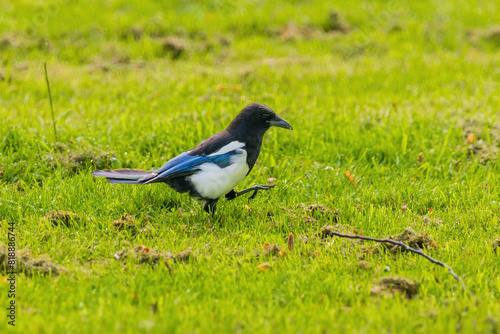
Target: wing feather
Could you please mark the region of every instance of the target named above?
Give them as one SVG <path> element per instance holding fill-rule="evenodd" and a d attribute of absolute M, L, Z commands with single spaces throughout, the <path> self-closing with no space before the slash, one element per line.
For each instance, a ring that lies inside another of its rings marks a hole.
<path fill-rule="evenodd" d="M 165 163 L 159 170 L 155 171 L 152 175 L 148 175 L 138 180 L 144 184 L 161 182 L 165 182 L 172 179 L 188 176 L 196 173 L 201 165 L 207 163 L 213 163 L 222 168 L 227 167 L 231 162 L 231 156 L 239 153 L 237 149 L 229 152 L 225 152 L 224 154 L 207 156 L 189 155 L 189 152 L 185 152 Z"/>

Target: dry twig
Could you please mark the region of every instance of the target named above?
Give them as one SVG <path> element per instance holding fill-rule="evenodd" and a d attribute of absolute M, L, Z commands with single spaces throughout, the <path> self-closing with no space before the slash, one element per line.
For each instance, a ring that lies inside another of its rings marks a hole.
<path fill-rule="evenodd" d="M 446 264 L 435 259 L 429 256 L 424 253 L 419 249 L 418 250 L 410 247 L 402 242 L 389 239 L 379 239 L 367 237 L 363 236 L 355 235 L 344 234 L 332 231 L 329 231 L 329 234 L 344 238 L 355 239 L 365 240 L 378 242 L 383 243 L 388 243 L 402 247 L 404 250 L 415 253 L 422 256 L 431 262 L 438 265 L 448 269 L 450 274 L 457 280 L 460 280 L 451 267 Z"/>

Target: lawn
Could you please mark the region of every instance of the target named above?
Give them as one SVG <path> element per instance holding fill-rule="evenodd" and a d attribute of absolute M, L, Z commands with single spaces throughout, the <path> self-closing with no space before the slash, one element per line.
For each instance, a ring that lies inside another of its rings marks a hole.
<path fill-rule="evenodd" d="M 160 1 L 2 0 L 0 6 L 0 202 L 0 333 L 369 333 L 498 333 L 500 329 L 500 83 L 500 1 L 336 1 Z M 203 204 L 160 183 L 146 186 L 112 185 L 90 175 L 93 170 L 111 168 L 154 168 L 224 128 L 251 101 L 267 104 L 294 127 L 293 132 L 273 127 L 265 136 L 261 154 L 252 172 L 237 190 L 257 184 L 277 184 L 273 190 L 259 193 L 255 199 L 220 200 L 214 217 L 203 212 Z M 405 241 L 453 268 L 460 280 L 422 257 L 378 244 L 325 236 L 328 229 L 377 238 L 411 236 Z M 10 229 L 14 229 L 17 265 L 15 297 L 11 297 L 5 258 Z M 46 62 L 54 109 L 52 117 L 44 69 Z M 10 326 L 7 307 L 15 300 L 15 327 Z M 293 249 L 287 243 L 291 233 Z"/>

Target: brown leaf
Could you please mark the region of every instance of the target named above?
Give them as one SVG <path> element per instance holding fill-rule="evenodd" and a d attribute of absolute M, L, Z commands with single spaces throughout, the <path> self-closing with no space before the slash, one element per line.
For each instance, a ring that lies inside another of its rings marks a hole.
<path fill-rule="evenodd" d="M 257 265 L 257 269 L 262 271 L 266 271 L 270 269 L 271 269 L 271 265 L 267 262 L 266 262 L 264 263 L 263 263 L 258 266 Z"/>
<path fill-rule="evenodd" d="M 468 136 L 468 140 L 471 145 L 473 143 L 475 138 L 474 134 L 469 134 Z"/>
<path fill-rule="evenodd" d="M 348 171 L 346 171 L 345 174 L 346 176 L 353 185 L 356 185 L 358 182 L 352 174 Z"/>
<path fill-rule="evenodd" d="M 147 246 L 141 245 L 139 243 L 138 247 L 142 248 L 139 250 L 144 253 L 148 253 L 149 252 L 149 248 L 145 247 Z"/>
<path fill-rule="evenodd" d="M 287 244 L 288 244 L 288 248 L 291 252 L 292 251 L 294 246 L 294 242 L 293 233 L 289 233 Z"/>

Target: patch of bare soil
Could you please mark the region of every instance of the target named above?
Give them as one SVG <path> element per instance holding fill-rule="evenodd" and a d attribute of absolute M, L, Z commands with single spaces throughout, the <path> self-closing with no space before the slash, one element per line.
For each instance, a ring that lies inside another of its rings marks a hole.
<path fill-rule="evenodd" d="M 436 227 L 442 226 L 442 221 L 440 218 L 436 218 L 430 217 L 426 215 L 422 217 L 422 221 L 427 225 L 430 225 Z"/>
<path fill-rule="evenodd" d="M 372 268 L 373 266 L 373 264 L 369 262 L 364 260 L 360 260 L 359 263 L 359 267 L 364 270 L 368 270 Z"/>
<path fill-rule="evenodd" d="M 182 55 L 186 53 L 189 47 L 189 45 L 187 41 L 178 37 L 173 36 L 169 36 L 162 39 L 161 44 L 165 53 L 166 54 L 170 56 L 172 60 L 176 60 L 180 58 Z"/>
<path fill-rule="evenodd" d="M 19 50 L 31 50 L 35 49 L 42 50 L 48 50 L 52 48 L 52 46 L 49 41 L 42 37 L 32 37 L 18 33 L 7 33 L 0 36 L 0 52 L 4 50 L 10 49 Z"/>
<path fill-rule="evenodd" d="M 191 248 L 188 248 L 176 254 L 174 254 L 157 249 L 150 249 L 147 247 L 142 245 L 138 245 L 132 249 L 125 249 L 114 254 L 115 259 L 120 261 L 124 261 L 128 259 L 134 259 L 137 264 L 149 264 L 155 267 L 160 260 L 164 262 L 167 267 L 171 268 L 168 261 L 178 262 L 176 263 L 185 262 L 189 262 L 190 258 L 195 258 Z"/>
<path fill-rule="evenodd" d="M 322 227 L 321 231 L 318 236 L 322 239 L 331 238 L 335 237 L 335 235 L 331 232 L 342 233 L 347 233 L 348 228 L 347 227 L 340 224 L 335 224 L 337 225 L 327 225 Z"/>
<path fill-rule="evenodd" d="M 138 229 L 136 225 L 135 217 L 132 215 L 128 214 L 124 214 L 120 219 L 116 220 L 113 222 L 113 226 L 119 231 L 128 230 L 134 233 L 138 233 Z"/>
<path fill-rule="evenodd" d="M 180 263 L 181 262 L 189 262 L 189 259 L 193 257 L 193 253 L 191 248 L 187 248 L 187 249 L 180 252 L 172 256 L 172 259 L 176 262 Z"/>
<path fill-rule="evenodd" d="M 436 249 L 438 247 L 427 234 L 423 233 L 417 232 L 411 228 L 405 228 L 405 230 L 398 234 L 394 236 L 389 236 L 388 239 L 394 239 L 392 240 L 403 242 L 409 246 L 413 248 L 419 249 L 428 248 L 432 248 Z M 399 246 L 391 245 L 390 249 L 392 253 L 397 249 L 401 250 L 402 248 Z"/>
<path fill-rule="evenodd" d="M 325 32 L 333 32 L 346 33 L 350 31 L 351 29 L 350 27 L 341 16 L 339 12 L 335 11 L 330 11 L 328 17 L 326 21 L 322 26 Z"/>
<path fill-rule="evenodd" d="M 419 249 L 430 248 L 437 249 L 437 244 L 425 233 L 419 233 L 408 227 L 405 230 L 398 234 L 393 236 L 391 235 L 384 239 L 388 239 L 398 241 L 404 243 L 410 247 L 415 249 Z M 400 252 L 407 252 L 404 248 L 400 246 L 387 243 L 378 243 L 372 248 L 367 248 L 367 252 L 376 254 L 381 250 L 387 250 L 394 254 Z"/>
<path fill-rule="evenodd" d="M 278 31 L 275 34 L 279 36 L 282 40 L 287 41 L 311 39 L 322 33 L 318 30 L 311 26 L 305 25 L 306 26 L 301 26 L 294 24 L 288 24 L 283 27 Z"/>
<path fill-rule="evenodd" d="M 44 216 L 45 220 L 50 222 L 51 223 L 55 226 L 64 225 L 62 226 L 69 227 L 79 225 L 85 221 L 79 215 L 73 212 L 67 211 L 52 211 L 48 213 Z"/>
<path fill-rule="evenodd" d="M 152 250 L 142 245 L 138 245 L 132 249 L 125 249 L 116 253 L 114 256 L 117 260 L 121 261 L 125 261 L 129 258 L 132 258 L 136 260 L 138 264 L 142 264 L 147 263 L 155 266 L 160 259 L 160 252 L 157 250 Z"/>
<path fill-rule="evenodd" d="M 108 169 L 113 167 L 113 158 L 117 159 L 114 154 L 110 153 L 100 153 L 98 154 L 91 151 L 86 151 L 88 152 L 83 152 L 74 154 L 70 154 L 65 162 L 65 167 L 69 170 L 73 172 L 77 172 L 81 170 L 85 170 L 90 167 L 98 169 Z"/>
<path fill-rule="evenodd" d="M 479 141 L 478 141 L 473 144 L 469 145 L 468 152 L 469 150 L 469 156 L 477 156 L 479 159 L 480 163 L 485 163 L 489 161 L 496 161 L 497 159 L 498 152 L 498 148 L 494 146 L 489 145 L 483 141 L 481 140 Z"/>
<path fill-rule="evenodd" d="M 496 238 L 496 239 L 492 241 L 493 250 L 496 252 L 500 249 L 500 237 Z"/>
<path fill-rule="evenodd" d="M 456 126 L 462 127 L 462 135 L 464 142 L 468 147 L 469 158 L 478 158 L 480 163 L 485 163 L 489 161 L 496 161 L 498 154 L 498 146 L 500 146 L 500 124 L 491 124 L 489 120 L 483 119 L 465 119 Z"/>
<path fill-rule="evenodd" d="M 143 37 L 144 33 L 144 29 L 140 26 L 138 26 L 137 25 L 129 28 L 122 32 L 121 36 L 123 39 L 127 39 L 130 37 L 132 37 L 135 41 L 139 40 Z"/>
<path fill-rule="evenodd" d="M 25 249 L 14 252 L 16 261 L 14 272 L 21 272 L 30 277 L 35 275 L 52 276 L 58 276 L 62 268 L 49 260 L 47 256 L 42 256 L 37 259 L 34 258 L 29 250 Z M 12 271 L 8 263 L 8 250 L 6 247 L 0 246 L 0 272 L 4 274 Z"/>
<path fill-rule="evenodd" d="M 482 29 L 478 29 L 471 31 L 470 30 L 467 34 L 469 38 L 472 42 L 484 41 L 500 47 L 500 26 L 493 26 L 488 28 Z"/>
<path fill-rule="evenodd" d="M 303 24 L 289 23 L 282 27 L 277 29 L 275 28 L 268 28 L 268 34 L 279 37 L 284 41 L 307 40 L 315 39 L 332 34 L 347 34 L 351 29 L 348 23 L 342 18 L 340 13 L 336 11 L 330 11 L 325 21 L 319 25 L 309 24 Z"/>
<path fill-rule="evenodd" d="M 310 204 L 301 203 L 296 207 L 301 211 L 297 213 L 297 210 L 289 209 L 285 207 L 281 207 L 281 208 L 291 220 L 297 221 L 301 220 L 310 223 L 316 223 L 320 219 L 325 219 L 329 221 L 337 222 L 339 218 L 339 212 L 325 205 L 316 203 Z M 274 217 L 274 212 L 268 212 L 269 217 Z"/>
<path fill-rule="evenodd" d="M 331 208 L 325 205 L 317 203 L 307 205 L 303 204 L 298 205 L 302 208 L 304 214 L 311 216 L 317 219 L 331 216 L 331 220 L 336 223 L 339 219 L 339 215 L 338 211 Z"/>
<path fill-rule="evenodd" d="M 393 295 L 396 293 L 403 295 L 408 299 L 412 299 L 417 295 L 419 287 L 419 282 L 413 282 L 407 279 L 400 277 L 382 277 L 379 281 L 371 290 L 372 295 L 387 295 L 387 293 L 391 293 Z"/>
<path fill-rule="evenodd" d="M 103 152 L 101 153 L 96 153 L 92 151 L 88 151 L 75 153 L 71 152 L 67 145 L 63 143 L 56 143 L 55 149 L 62 153 L 52 156 L 47 156 L 46 160 L 48 160 L 48 165 L 54 168 L 61 167 L 67 170 L 71 173 L 77 173 L 83 170 L 84 171 L 90 168 L 95 169 L 102 169 L 119 168 L 119 162 L 116 158 L 115 154 Z"/>
<path fill-rule="evenodd" d="M 262 253 L 263 255 L 280 256 L 280 255 L 283 256 L 285 251 L 276 244 L 271 245 L 267 243 L 265 243 L 263 247 L 263 251 Z"/>

